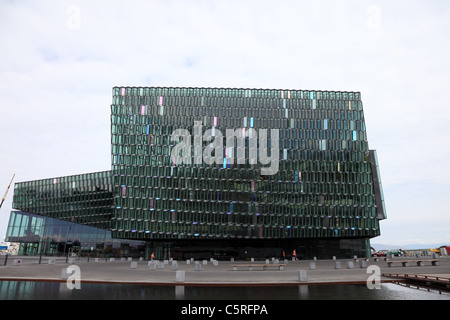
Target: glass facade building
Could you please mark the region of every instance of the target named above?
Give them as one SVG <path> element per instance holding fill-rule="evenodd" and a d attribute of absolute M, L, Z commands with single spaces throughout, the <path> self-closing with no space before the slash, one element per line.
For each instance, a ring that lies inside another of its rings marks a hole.
<path fill-rule="evenodd" d="M 90 226 L 52 218 L 45 216 L 17 211 L 13 211 L 10 216 L 9 226 L 7 231 L 8 237 L 8 241 L 13 242 L 20 243 L 18 255 L 35 255 L 40 254 L 53 256 L 54 255 L 71 255 L 97 257 L 112 257 L 129 256 L 139 257 L 143 256 L 145 249 L 145 241 L 128 240 L 112 238 L 110 230 L 102 229 Z"/>
<path fill-rule="evenodd" d="M 76 197 L 68 191 L 30 198 L 29 181 L 16 186 L 14 204 L 19 210 L 110 230 L 112 238 L 146 241 L 146 253 L 157 252 L 159 256 L 200 257 L 266 257 L 296 250 L 299 257 L 362 256 L 369 253 L 369 239 L 380 234 L 379 221 L 386 218 L 380 175 L 375 151 L 369 149 L 360 92 L 260 89 L 147 87 L 114 87 L 111 109 L 111 171 L 102 173 L 98 178 L 89 176 L 88 182 Z M 59 181 L 50 179 L 42 184 L 55 187 Z M 64 182 L 69 189 L 75 185 L 72 178 Z M 48 192 L 42 185 L 38 194 Z"/>
<path fill-rule="evenodd" d="M 53 218 L 76 223 L 88 225 L 94 227 L 106 229 L 110 228 L 111 218 L 111 209 L 113 205 L 113 197 L 110 171 L 99 172 L 84 174 L 16 183 L 14 188 L 13 209 L 17 209 L 25 212 L 38 214 Z"/>
<path fill-rule="evenodd" d="M 19 254 L 30 255 L 38 254 L 53 255 L 64 255 L 69 254 L 101 256 L 141 255 L 145 248 L 145 241 L 132 241 L 112 238 L 110 229 L 113 200 L 111 177 L 111 171 L 91 173 L 16 183 L 14 188 L 13 209 L 18 210 L 11 213 L 7 231 L 7 241 L 20 243 Z"/>

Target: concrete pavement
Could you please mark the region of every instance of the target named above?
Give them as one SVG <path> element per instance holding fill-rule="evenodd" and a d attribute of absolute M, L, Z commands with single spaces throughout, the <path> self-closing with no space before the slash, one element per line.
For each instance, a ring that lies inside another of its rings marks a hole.
<path fill-rule="evenodd" d="M 136 259 L 132 261 L 116 259 L 113 263 L 104 258 L 100 259 L 96 263 L 95 259 L 77 258 L 66 262 L 66 258 L 42 257 L 40 265 L 38 256 L 26 257 L 9 256 L 7 265 L 3 265 L 3 260 L 0 256 L 0 281 L 16 280 L 55 281 L 66 282 L 66 278 L 62 276 L 62 270 L 72 265 L 79 266 L 80 282 L 162 285 L 212 285 L 216 286 L 267 285 L 331 284 L 347 284 L 366 283 L 370 276 L 374 276 L 373 270 L 366 267 L 375 266 L 375 272 L 386 273 L 400 273 L 438 275 L 450 278 L 450 258 L 441 258 L 439 266 L 432 266 L 430 262 L 421 267 L 412 262 L 406 268 L 400 265 L 389 267 L 384 259 L 375 262 L 371 257 L 360 266 L 362 259 L 355 260 L 353 259 L 292 261 L 288 261 L 283 270 L 273 269 L 268 270 L 256 269 L 249 271 L 245 268 L 239 268 L 238 271 L 233 271 L 233 264 L 249 264 L 249 261 L 219 261 L 214 265 L 209 259 L 205 264 L 199 260 L 200 270 L 195 270 L 195 262 L 177 261 L 178 267 L 174 270 L 170 261 L 162 267 L 158 264 L 155 269 L 150 268 L 147 261 L 140 261 Z M 184 281 L 177 282 L 176 270 L 184 270 Z M 307 281 L 299 281 L 299 270 L 306 270 Z M 392 282 L 391 278 L 380 276 L 380 282 Z M 353 268 L 348 268 L 347 262 L 353 262 Z M 265 264 L 265 261 L 255 261 L 254 264 Z M 405 258 L 391 258 L 390 260 L 405 260 Z M 315 262 L 315 268 L 311 269 L 311 262 Z M 340 268 L 336 268 L 336 261 L 340 263 Z M 49 264 L 49 260 L 56 260 Z M 417 260 L 411 257 L 410 261 Z"/>

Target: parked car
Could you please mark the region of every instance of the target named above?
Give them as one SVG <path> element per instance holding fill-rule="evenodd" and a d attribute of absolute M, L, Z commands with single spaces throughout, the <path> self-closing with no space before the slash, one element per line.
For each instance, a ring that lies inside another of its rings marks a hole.
<path fill-rule="evenodd" d="M 444 248 L 448 256 L 449 254 L 450 256 L 450 246 L 442 246 L 438 248 L 440 249 Z"/>
<path fill-rule="evenodd" d="M 377 251 L 373 253 L 372 254 L 373 257 L 381 257 L 386 256 L 387 250 L 381 250 Z"/>
<path fill-rule="evenodd" d="M 399 249 L 391 249 L 393 250 L 389 250 L 386 254 L 387 255 L 400 256 L 404 256 L 406 254 L 403 250 Z"/>
<path fill-rule="evenodd" d="M 438 247 L 440 248 L 430 249 L 431 252 L 441 255 L 444 250 L 444 255 L 447 254 L 445 255 L 450 255 L 450 246 L 445 246 L 446 245 L 442 246 Z"/>

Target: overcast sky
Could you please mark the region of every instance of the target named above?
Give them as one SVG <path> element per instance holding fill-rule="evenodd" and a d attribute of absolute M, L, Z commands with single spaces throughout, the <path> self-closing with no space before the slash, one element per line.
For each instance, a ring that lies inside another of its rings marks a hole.
<path fill-rule="evenodd" d="M 13 174 L 16 182 L 106 170 L 110 170 L 110 110 L 113 86 L 191 86 L 360 91 L 363 99 L 369 147 L 378 153 L 388 219 L 381 222 L 381 235 L 371 242 L 399 245 L 414 243 L 450 244 L 450 80 L 450 4 L 449 0 L 405 1 L 352 0 L 344 1 L 257 0 L 159 1 L 24 1 L 2 0 L 0 6 L 0 189 L 2 197 Z M 13 196 L 13 185 L 0 212 L 0 238 L 5 237 Z"/>

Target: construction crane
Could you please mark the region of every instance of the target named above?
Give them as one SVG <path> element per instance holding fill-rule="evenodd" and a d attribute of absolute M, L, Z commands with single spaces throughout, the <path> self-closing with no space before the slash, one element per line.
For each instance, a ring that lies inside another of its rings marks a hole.
<path fill-rule="evenodd" d="M 15 174 L 14 174 L 10 182 L 10 184 L 9 184 L 5 193 L 0 204 L 0 208 L 1 208 L 5 200 L 10 187 L 15 176 Z"/>

